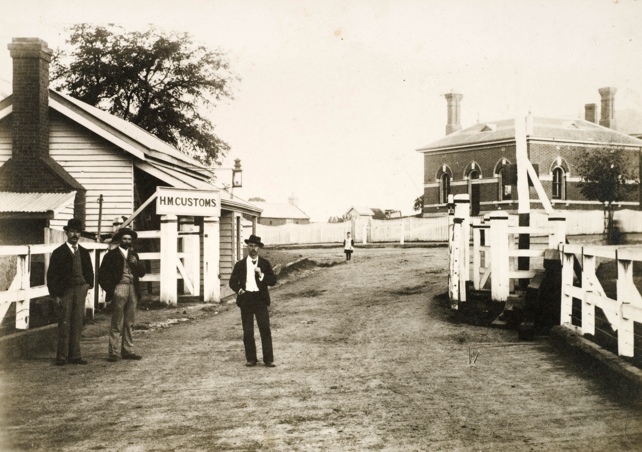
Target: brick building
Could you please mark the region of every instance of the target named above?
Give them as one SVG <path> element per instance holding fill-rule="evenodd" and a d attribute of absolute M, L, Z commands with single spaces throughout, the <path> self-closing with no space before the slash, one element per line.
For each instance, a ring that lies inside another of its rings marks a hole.
<path fill-rule="evenodd" d="M 515 166 L 515 121 L 511 119 L 481 123 L 464 129 L 460 124 L 460 105 L 463 95 L 456 93 L 446 94 L 448 119 L 445 137 L 417 150 L 424 154 L 424 217 L 445 212 L 448 194 L 470 194 L 472 215 L 499 209 L 512 211 L 517 209 Z M 615 88 L 603 88 L 599 90 L 602 100 L 601 119 L 597 125 L 596 104 L 585 104 L 585 119 L 560 119 L 528 116 L 526 122 L 526 137 L 528 158 L 538 171 L 539 178 L 553 207 L 557 209 L 603 209 L 599 202 L 586 200 L 580 192 L 578 185 L 581 179 L 576 170 L 576 159 L 586 150 L 608 147 L 624 153 L 639 173 L 642 140 L 615 130 L 614 102 Z M 630 198 L 618 204 L 619 208 L 640 208 L 640 195 L 634 194 Z M 535 191 L 531 187 L 532 208 L 540 208 Z"/>

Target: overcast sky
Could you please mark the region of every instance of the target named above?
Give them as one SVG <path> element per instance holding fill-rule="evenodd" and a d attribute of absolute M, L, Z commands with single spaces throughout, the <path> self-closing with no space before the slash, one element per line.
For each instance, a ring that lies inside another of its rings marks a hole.
<path fill-rule="evenodd" d="M 316 221 L 325 221 L 331 215 L 341 215 L 354 205 L 400 210 L 411 215 L 413 200 L 423 192 L 423 161 L 416 149 L 445 136 L 446 104 L 443 94 L 452 91 L 462 93 L 462 126 L 508 118 L 529 110 L 536 116 L 583 117 L 584 103 L 599 103 L 598 87 L 616 86 L 616 109 L 642 108 L 642 1 L 615 0 L 389 0 L 338 1 L 268 0 L 100 0 L 23 0 L 4 7 L 0 25 L 0 79 L 11 81 L 11 60 L 5 46 L 14 37 L 40 37 L 54 49 L 64 44 L 64 27 L 76 23 L 117 23 L 129 29 L 144 29 L 150 23 L 164 30 L 186 31 L 210 48 L 225 50 L 238 77 L 234 100 L 219 105 L 213 117 L 218 135 L 233 147 L 223 166 L 231 167 L 235 158 L 242 159 L 244 187 L 235 193 L 244 198 L 259 196 L 271 202 L 286 202 L 292 193 L 298 198 L 300 207 Z M 221 172 L 221 177 L 231 181 L 231 173 Z"/>

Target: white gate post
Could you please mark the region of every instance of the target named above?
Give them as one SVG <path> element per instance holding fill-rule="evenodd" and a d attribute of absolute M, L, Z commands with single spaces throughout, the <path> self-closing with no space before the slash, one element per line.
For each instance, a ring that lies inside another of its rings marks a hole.
<path fill-rule="evenodd" d="M 466 302 L 466 282 L 470 280 L 470 202 L 468 194 L 459 194 L 454 196 L 455 208 L 455 218 L 461 220 L 460 246 L 459 250 L 460 254 L 458 258 L 459 264 L 459 301 Z"/>
<path fill-rule="evenodd" d="M 548 223 L 551 228 L 552 232 L 549 236 L 549 248 L 554 249 L 560 249 L 559 244 L 566 244 L 566 217 L 562 214 L 558 213 L 549 215 L 548 219 Z"/>
<path fill-rule="evenodd" d="M 619 356 L 634 357 L 634 343 L 635 339 L 634 330 L 634 321 L 625 314 L 624 307 L 631 304 L 632 300 L 640 299 L 640 296 L 633 280 L 633 261 L 625 259 L 621 259 L 616 255 L 618 270 L 617 289 L 617 306 L 616 311 L 619 317 L 619 321 L 617 326 L 618 340 L 618 352 Z"/>
<path fill-rule="evenodd" d="M 458 309 L 460 276 L 459 274 L 461 269 L 460 266 L 459 261 L 461 257 L 461 248 L 462 244 L 461 237 L 461 229 L 462 220 L 457 217 L 453 218 L 453 223 L 451 231 L 449 269 L 449 296 L 452 309 Z"/>
<path fill-rule="evenodd" d="M 160 264 L 160 302 L 169 305 L 177 305 L 177 241 L 178 237 L 177 224 L 177 215 L 165 215 L 161 217 L 161 248 L 160 253 L 161 257 Z"/>
<path fill-rule="evenodd" d="M 191 234 L 182 236 L 182 251 L 185 256 L 185 263 L 184 265 L 186 274 L 193 286 L 193 291 L 192 296 L 200 296 L 200 250 L 199 237 L 197 234 L 198 229 L 194 222 L 194 217 L 181 217 L 179 221 L 179 227 L 181 232 L 186 232 Z M 187 284 L 184 284 L 183 292 L 187 293 Z"/>
<path fill-rule="evenodd" d="M 491 273 L 491 296 L 493 301 L 507 301 L 509 293 L 509 266 L 508 243 L 508 214 L 503 211 L 496 211 L 489 215 L 490 225 Z"/>
<path fill-rule="evenodd" d="M 584 253 L 582 261 L 582 278 L 581 285 L 584 292 L 581 307 L 581 318 L 582 324 L 581 328 L 582 334 L 586 334 L 595 335 L 595 307 L 589 300 L 589 294 L 594 293 L 595 289 L 592 282 L 596 277 L 596 256 Z"/>
<path fill-rule="evenodd" d="M 16 274 L 20 279 L 20 289 L 24 291 L 24 299 L 16 301 L 16 307 L 15 328 L 25 330 L 29 328 L 30 304 L 30 280 L 31 256 L 30 247 L 27 247 L 29 251 L 27 255 L 21 255 L 17 256 L 17 270 Z"/>
<path fill-rule="evenodd" d="M 562 248 L 562 270 L 561 293 L 561 302 L 560 325 L 565 325 L 572 326 L 572 296 L 567 292 L 567 288 L 573 286 L 574 264 L 574 254 L 565 251 L 565 245 Z"/>
<path fill-rule="evenodd" d="M 205 217 L 203 223 L 203 266 L 204 270 L 203 279 L 203 296 L 204 302 L 219 302 L 221 298 L 220 293 L 220 273 L 219 269 L 220 261 L 220 222 L 218 217 Z"/>

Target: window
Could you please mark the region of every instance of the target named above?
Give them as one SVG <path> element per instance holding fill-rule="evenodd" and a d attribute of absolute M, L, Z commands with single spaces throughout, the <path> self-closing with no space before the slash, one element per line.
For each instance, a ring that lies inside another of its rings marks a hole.
<path fill-rule="evenodd" d="M 480 172 L 476 170 L 472 170 L 469 174 L 468 187 L 468 192 L 471 205 L 471 215 L 479 215 L 480 211 L 480 185 L 479 181 L 480 177 Z"/>
<path fill-rule="evenodd" d="M 564 169 L 560 167 L 553 168 L 552 189 L 552 199 L 562 200 L 566 198 L 565 187 L 565 173 Z"/>
<path fill-rule="evenodd" d="M 511 186 L 507 182 L 507 167 L 505 166 L 499 170 L 498 175 L 498 200 L 500 201 L 507 200 L 511 200 Z"/>
<path fill-rule="evenodd" d="M 439 203 L 444 204 L 448 202 L 448 196 L 450 193 L 450 175 L 447 173 L 443 173 L 440 178 L 440 182 Z"/>

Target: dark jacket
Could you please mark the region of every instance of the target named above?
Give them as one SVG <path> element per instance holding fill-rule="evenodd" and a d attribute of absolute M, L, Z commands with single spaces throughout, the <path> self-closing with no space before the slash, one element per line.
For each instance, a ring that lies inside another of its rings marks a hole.
<path fill-rule="evenodd" d="M 65 243 L 52 252 L 47 273 L 47 285 L 50 295 L 61 297 L 66 289 L 72 287 L 73 283 L 72 277 L 73 261 L 73 254 L 68 245 Z M 90 256 L 89 251 L 78 244 L 78 249 L 81 259 L 83 276 L 87 284 L 93 289 L 94 284 L 94 272 Z"/>
<path fill-rule="evenodd" d="M 255 273 L 255 278 L 259 291 L 260 296 L 263 302 L 269 306 L 271 302 L 268 287 L 276 285 L 277 279 L 270 263 L 265 258 L 258 257 L 257 265 L 261 270 L 264 275 L 262 282 Z M 240 289 L 245 290 L 246 282 L 247 262 L 246 257 L 236 263 L 234 267 L 229 281 L 229 285 L 234 292 L 238 293 Z M 237 305 L 239 305 L 239 297 L 237 297 Z"/>
<path fill-rule="evenodd" d="M 121 251 L 117 247 L 107 252 L 103 259 L 98 272 L 98 281 L 101 287 L 106 293 L 107 300 L 111 300 L 115 288 L 121 280 L 124 266 L 125 259 Z M 134 278 L 133 283 L 136 293 L 139 294 L 139 278 L 145 276 L 145 266 L 140 261 L 137 254 L 130 247 L 129 255 L 135 256 L 137 260 L 137 265 L 128 264 L 130 270 Z"/>

